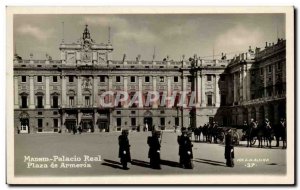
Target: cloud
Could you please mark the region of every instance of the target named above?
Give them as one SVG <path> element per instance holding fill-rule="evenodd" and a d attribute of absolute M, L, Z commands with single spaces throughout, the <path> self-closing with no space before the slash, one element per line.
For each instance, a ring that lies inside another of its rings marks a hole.
<path fill-rule="evenodd" d="M 235 51 L 246 52 L 248 47 L 249 46 L 257 46 L 263 42 L 264 40 L 264 32 L 258 28 L 242 26 L 243 25 L 238 25 L 226 31 L 217 37 L 215 41 L 215 49 L 217 53 L 224 52 L 237 52 Z"/>
<path fill-rule="evenodd" d="M 27 24 L 25 25 L 21 25 L 17 30 L 17 32 L 23 35 L 27 35 L 35 38 L 40 41 L 45 41 L 52 36 L 53 30 L 49 30 L 45 31 L 43 30 L 38 27 Z"/>
<path fill-rule="evenodd" d="M 81 25 L 85 24 L 99 26 L 106 26 L 104 27 L 113 26 L 111 25 L 116 26 L 122 28 L 120 27 L 124 27 L 128 26 L 128 22 L 126 20 L 116 16 L 85 16 L 80 22 Z"/>

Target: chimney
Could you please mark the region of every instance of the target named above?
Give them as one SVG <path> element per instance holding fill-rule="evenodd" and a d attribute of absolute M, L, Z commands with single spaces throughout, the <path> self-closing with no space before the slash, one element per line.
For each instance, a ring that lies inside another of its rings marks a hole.
<path fill-rule="evenodd" d="M 265 48 L 269 47 L 268 46 L 268 43 L 266 42 Z"/>

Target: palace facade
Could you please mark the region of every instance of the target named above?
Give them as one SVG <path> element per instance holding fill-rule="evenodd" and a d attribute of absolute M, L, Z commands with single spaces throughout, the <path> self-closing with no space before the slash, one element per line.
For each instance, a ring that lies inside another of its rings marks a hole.
<path fill-rule="evenodd" d="M 264 50 L 249 48 L 248 52 L 239 55 L 228 61 L 225 55 L 219 60 L 206 60 L 195 56 L 187 60 L 184 55 L 180 61 L 173 61 L 168 56 L 162 61 L 155 60 L 155 54 L 152 61 L 142 61 L 140 55 L 133 61 L 126 60 L 126 54 L 121 61 L 112 60 L 113 46 L 110 41 L 98 44 L 92 39 L 86 25 L 81 39 L 75 43 L 69 44 L 62 42 L 59 47 L 61 53 L 60 60 L 52 60 L 50 56 L 43 60 L 35 60 L 32 53 L 27 61 L 16 54 L 14 60 L 14 123 L 15 131 L 20 133 L 71 132 L 73 127 L 81 127 L 84 132 L 104 132 L 119 131 L 123 128 L 128 128 L 132 130 L 142 130 L 147 125 L 150 131 L 154 124 L 162 129 L 172 129 L 176 126 L 198 126 L 208 122 L 217 121 L 223 125 L 242 125 L 243 121 L 249 121 L 252 117 L 261 122 L 266 116 L 274 123 L 278 123 L 280 118 L 285 116 L 286 95 L 285 66 L 285 40 L 279 39 L 276 44 L 267 44 Z M 131 98 L 138 91 L 142 97 L 147 97 L 148 91 L 157 91 L 160 95 L 164 93 L 168 96 L 176 96 L 174 105 L 164 105 L 157 101 L 149 105 L 141 104 L 129 105 L 127 101 L 108 107 L 101 107 L 101 94 L 111 90 L 115 95 L 106 97 L 103 101 L 110 101 L 115 99 L 118 91 L 126 91 Z M 193 90 L 195 106 L 178 106 L 179 91 L 189 92 L 186 99 L 191 99 Z"/>

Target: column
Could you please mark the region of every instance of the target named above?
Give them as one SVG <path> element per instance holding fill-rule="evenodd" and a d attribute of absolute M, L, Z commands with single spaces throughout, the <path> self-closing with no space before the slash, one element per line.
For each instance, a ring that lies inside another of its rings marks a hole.
<path fill-rule="evenodd" d="M 237 90 L 236 79 L 236 75 L 237 74 L 233 73 L 233 81 L 234 95 L 233 105 L 235 105 L 235 103 L 237 100 Z"/>
<path fill-rule="evenodd" d="M 124 84 L 124 90 L 127 94 L 128 92 L 128 84 L 127 86 L 128 82 L 128 77 L 127 76 L 123 76 L 124 82 L 123 80 Z M 128 103 L 126 100 L 123 105 L 124 108 L 128 108 Z"/>
<path fill-rule="evenodd" d="M 78 126 L 81 125 L 81 121 L 82 113 L 79 109 L 78 111 L 78 115 L 77 124 Z"/>
<path fill-rule="evenodd" d="M 112 76 L 108 76 L 108 91 L 113 91 L 113 89 L 112 84 L 113 80 Z M 111 102 L 112 102 L 112 107 L 113 105 L 114 107 L 114 101 L 113 103 L 112 100 L 113 102 L 114 98 L 110 96 L 109 97 L 109 102 Z"/>
<path fill-rule="evenodd" d="M 204 86 L 206 79 L 206 75 L 202 75 L 201 79 L 202 77 L 201 84 L 201 107 L 206 107 L 206 103 L 205 88 L 205 84 Z"/>
<path fill-rule="evenodd" d="M 171 88 L 171 76 L 168 76 L 167 79 L 167 96 L 170 97 L 173 95 L 170 93 L 172 93 Z M 169 99 L 166 103 L 166 107 L 172 106 L 170 105 L 170 101 Z"/>
<path fill-rule="evenodd" d="M 246 78 L 247 82 L 246 89 L 247 93 L 247 97 L 246 100 L 250 100 L 251 98 L 251 73 L 249 69 L 247 71 L 247 77 Z"/>
<path fill-rule="evenodd" d="M 214 96 L 213 94 L 213 100 L 212 104 L 216 106 L 216 92 L 217 94 L 216 87 L 216 82 L 217 84 L 216 79 L 216 75 L 212 75 L 212 79 L 213 89 Z"/>
<path fill-rule="evenodd" d="M 220 93 L 219 84 L 218 83 L 220 79 L 220 75 L 216 75 L 215 83 L 216 95 L 215 93 L 216 100 L 215 105 L 216 107 L 220 107 Z"/>
<path fill-rule="evenodd" d="M 19 89 L 18 82 L 18 76 L 14 76 L 14 109 L 18 109 L 20 107 L 19 104 L 19 98 L 18 87 Z"/>
<path fill-rule="evenodd" d="M 157 88 L 157 77 L 155 76 L 152 77 L 153 85 L 153 90 L 156 94 Z M 158 106 L 157 101 L 155 102 L 153 102 L 152 108 L 157 108 Z"/>
<path fill-rule="evenodd" d="M 63 109 L 62 114 L 61 118 L 62 116 L 61 123 L 61 128 L 60 128 L 62 133 L 66 131 L 67 130 L 65 125 L 66 115 L 65 111 Z"/>
<path fill-rule="evenodd" d="M 242 73 L 243 71 L 243 76 L 242 81 L 243 81 L 242 85 L 244 86 L 242 86 L 243 92 L 243 101 L 246 101 L 247 97 L 247 87 L 248 89 L 247 83 L 247 79 L 248 77 L 246 73 L 247 72 L 246 69 L 246 65 L 245 65 L 243 70 Z"/>
<path fill-rule="evenodd" d="M 276 75 L 275 68 L 276 70 L 275 66 L 277 65 L 273 64 L 272 67 L 272 75 L 273 81 L 272 79 L 273 83 L 272 82 L 273 86 L 273 98 L 276 94 L 276 90 L 275 88 L 276 82 Z"/>
<path fill-rule="evenodd" d="M 197 107 L 200 107 L 201 101 L 202 86 L 202 84 L 201 86 L 202 82 L 201 77 L 199 72 L 197 75 L 196 81 L 197 79 L 197 94 L 196 92 L 197 98 Z"/>
<path fill-rule="evenodd" d="M 62 92 L 62 107 L 65 107 L 67 103 L 66 102 L 66 76 L 62 76 L 62 87 L 61 90 L 62 88 L 61 94 Z"/>
<path fill-rule="evenodd" d="M 94 121 L 93 120 L 94 124 L 93 122 L 94 128 L 94 132 L 96 132 L 96 128 L 98 128 L 97 125 L 98 116 L 97 109 L 94 109 L 93 119 Z"/>
<path fill-rule="evenodd" d="M 97 107 L 99 106 L 98 103 L 98 83 L 100 79 L 99 76 L 94 76 L 93 79 L 93 107 Z"/>
<path fill-rule="evenodd" d="M 142 76 L 139 76 L 138 79 L 138 88 L 139 92 L 138 90 L 139 94 L 139 98 L 138 96 L 139 100 L 138 108 L 139 106 L 139 108 L 143 108 L 143 97 L 142 99 L 143 95 L 143 91 L 142 84 L 143 79 Z M 142 98 L 141 100 L 139 99 Z M 140 103 L 141 101 L 141 105 Z M 145 100 L 146 102 L 146 99 Z"/>
<path fill-rule="evenodd" d="M 45 97 L 45 106 L 46 110 L 48 108 L 50 108 L 50 88 L 49 90 L 50 86 L 50 83 L 49 76 L 45 76 L 45 86 L 46 84 L 45 89 L 45 94 L 46 92 Z"/>
<path fill-rule="evenodd" d="M 29 107 L 30 109 L 34 109 L 35 108 L 34 97 L 34 76 L 29 76 L 29 86 L 30 84 L 29 91 L 30 95 L 28 96 L 30 96 Z"/>
<path fill-rule="evenodd" d="M 243 68 L 240 68 L 239 77 L 239 83 L 238 88 L 239 86 L 239 94 L 238 101 L 239 103 L 243 101 L 243 94 L 244 96 L 243 91 Z"/>
<path fill-rule="evenodd" d="M 264 72 L 264 97 L 267 97 L 267 88 L 266 90 L 267 82 L 267 67 L 265 67 L 263 68 Z"/>
<path fill-rule="evenodd" d="M 77 79 L 77 105 L 79 108 L 82 104 L 82 89 L 81 88 L 82 80 L 81 76 L 78 76 Z"/>

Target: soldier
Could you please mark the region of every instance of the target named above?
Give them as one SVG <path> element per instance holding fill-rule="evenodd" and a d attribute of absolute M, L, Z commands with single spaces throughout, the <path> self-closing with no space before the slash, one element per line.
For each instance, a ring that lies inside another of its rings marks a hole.
<path fill-rule="evenodd" d="M 120 161 L 122 165 L 124 170 L 130 169 L 127 166 L 127 162 L 131 162 L 130 147 L 130 146 L 128 138 L 128 130 L 124 130 L 123 128 L 122 133 L 118 138 L 119 144 L 119 155 Z"/>
<path fill-rule="evenodd" d="M 247 132 L 246 130 L 247 138 L 247 147 L 252 146 L 251 143 L 253 136 L 253 131 L 256 125 L 256 124 L 253 118 L 251 118 L 250 123 L 250 125 L 245 127 L 248 127 L 246 128 Z"/>
<path fill-rule="evenodd" d="M 282 149 L 286 149 L 287 145 L 286 139 L 287 133 L 286 122 L 284 118 L 282 118 L 280 122 L 280 125 L 282 133 L 282 137 L 283 145 Z"/>
<path fill-rule="evenodd" d="M 193 148 L 193 146 L 190 139 L 190 135 L 186 129 L 184 128 L 183 128 L 181 137 L 180 135 L 177 140 L 179 145 L 179 150 L 180 162 L 179 160 L 180 165 L 182 168 L 191 169 L 193 168 L 192 160 L 193 156 L 192 146 Z"/>
<path fill-rule="evenodd" d="M 227 133 L 225 137 L 225 152 L 226 166 L 230 167 L 234 167 L 234 150 L 232 134 L 231 135 L 232 131 L 231 129 L 228 129 Z"/>
<path fill-rule="evenodd" d="M 156 169 L 161 169 L 160 162 L 160 148 L 161 146 L 159 141 L 160 135 L 161 134 L 160 131 L 152 130 L 152 136 L 149 136 L 147 142 L 147 143 L 149 146 L 148 158 L 150 158 L 150 164 L 151 168 Z"/>

